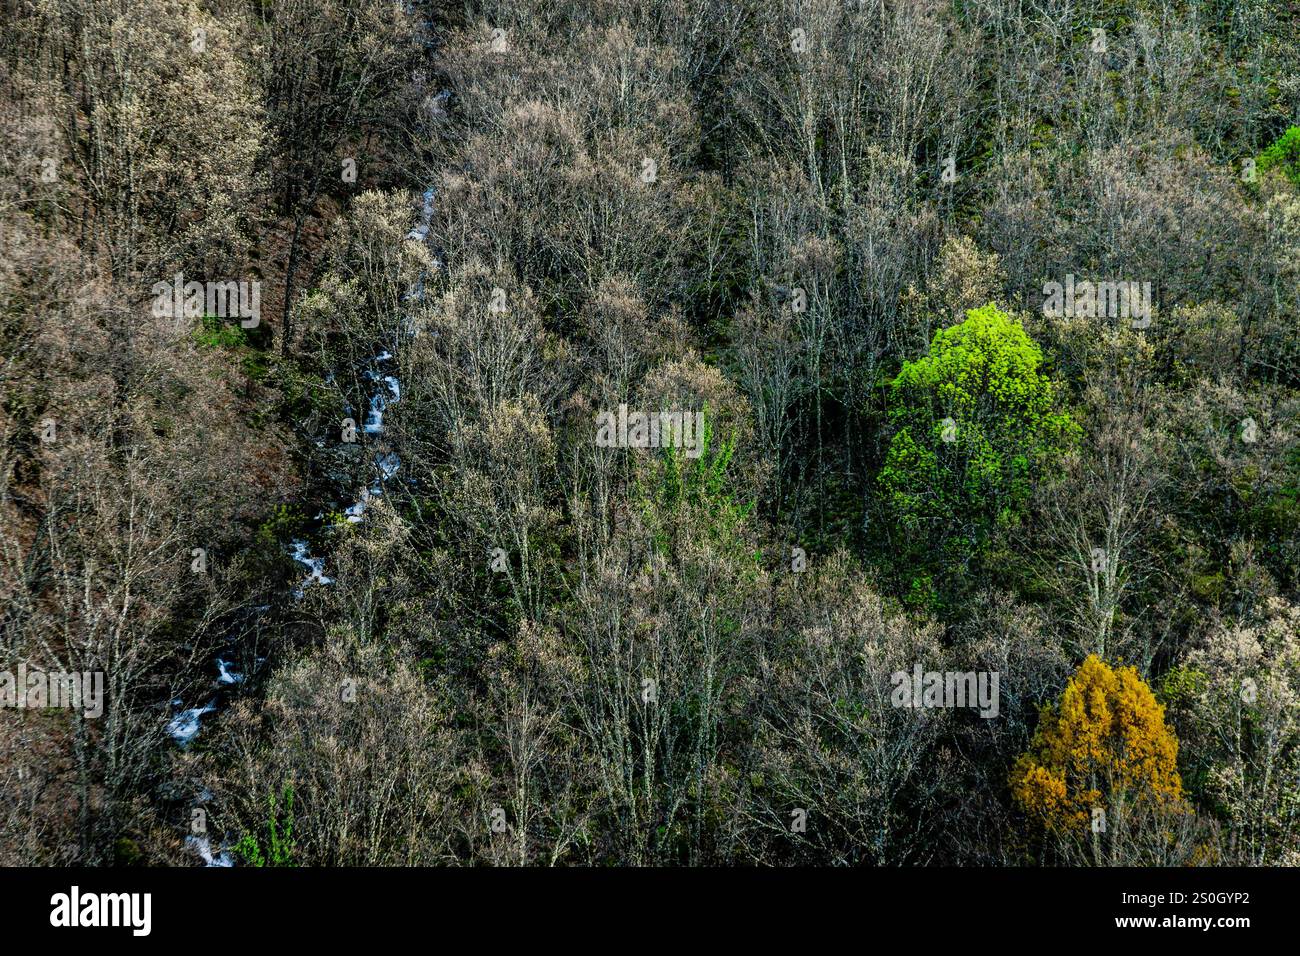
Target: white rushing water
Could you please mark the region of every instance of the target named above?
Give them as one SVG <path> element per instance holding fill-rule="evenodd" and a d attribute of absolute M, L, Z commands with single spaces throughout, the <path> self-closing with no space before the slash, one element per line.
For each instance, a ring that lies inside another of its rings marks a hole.
<path fill-rule="evenodd" d="M 234 867 L 234 861 L 229 851 L 224 849 L 214 855 L 209 838 L 205 835 L 188 835 L 185 843 L 195 851 L 208 867 Z"/>
<path fill-rule="evenodd" d="M 243 678 L 241 674 L 235 671 L 231 670 L 231 663 L 220 657 L 215 660 L 218 670 L 217 683 L 223 685 L 234 685 L 240 683 Z"/>
<path fill-rule="evenodd" d="M 201 707 L 182 710 L 171 719 L 167 727 L 167 731 L 178 744 L 185 746 L 196 736 L 200 728 L 200 718 L 205 714 L 215 712 L 216 708 L 214 700 Z M 180 706 L 183 702 L 178 699 L 173 701 L 173 706 Z"/>

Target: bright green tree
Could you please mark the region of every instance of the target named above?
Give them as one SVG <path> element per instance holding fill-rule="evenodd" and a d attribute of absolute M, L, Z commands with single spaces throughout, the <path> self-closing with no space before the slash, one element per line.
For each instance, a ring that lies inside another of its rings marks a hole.
<path fill-rule="evenodd" d="M 1260 155 L 1256 164 L 1261 173 L 1274 168 L 1279 169 L 1291 183 L 1300 187 L 1300 126 L 1292 126 Z"/>
<path fill-rule="evenodd" d="M 1015 524 L 1022 516 L 1035 483 L 1051 471 L 1080 431 L 1070 415 L 1059 407 L 1056 389 L 1042 370 L 1043 353 L 1018 322 L 991 304 L 968 311 L 963 322 L 935 333 L 928 356 L 905 364 L 891 384 L 890 419 L 895 431 L 878 481 L 892 520 L 891 550 L 909 574 L 913 600 L 924 603 L 934 601 L 940 568 L 958 578 L 987 549 L 996 531 Z"/>

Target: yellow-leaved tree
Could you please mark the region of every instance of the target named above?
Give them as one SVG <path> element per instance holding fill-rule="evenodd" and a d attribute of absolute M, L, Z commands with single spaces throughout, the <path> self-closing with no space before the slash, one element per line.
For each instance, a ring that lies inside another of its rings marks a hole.
<path fill-rule="evenodd" d="M 1056 703 L 1043 709 L 1030 749 L 1017 760 L 1009 783 L 1018 806 L 1052 833 L 1068 839 L 1090 833 L 1095 856 L 1103 843 L 1115 847 L 1117 831 L 1130 831 L 1136 819 L 1171 818 L 1185 813 L 1182 784 L 1176 765 L 1178 741 L 1165 721 L 1165 709 L 1133 667 L 1112 668 L 1093 654 L 1082 663 Z"/>

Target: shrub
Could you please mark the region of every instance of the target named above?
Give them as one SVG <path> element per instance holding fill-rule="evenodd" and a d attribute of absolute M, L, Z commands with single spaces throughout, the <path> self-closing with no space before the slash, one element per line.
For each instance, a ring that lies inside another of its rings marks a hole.
<path fill-rule="evenodd" d="M 1257 165 L 1259 171 L 1263 172 L 1276 168 L 1294 185 L 1300 187 L 1300 126 L 1292 126 L 1271 145 L 1265 149 L 1258 158 Z"/>

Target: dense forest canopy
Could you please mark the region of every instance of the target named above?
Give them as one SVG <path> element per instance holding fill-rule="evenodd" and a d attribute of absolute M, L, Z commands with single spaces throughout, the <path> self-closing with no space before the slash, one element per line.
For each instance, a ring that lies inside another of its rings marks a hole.
<path fill-rule="evenodd" d="M 1300 6 L 1273 0 L 407 0 L 0 0 L 0 864 L 521 865 L 1300 865 Z M 61 674 L 103 706 L 54 706 Z"/>

